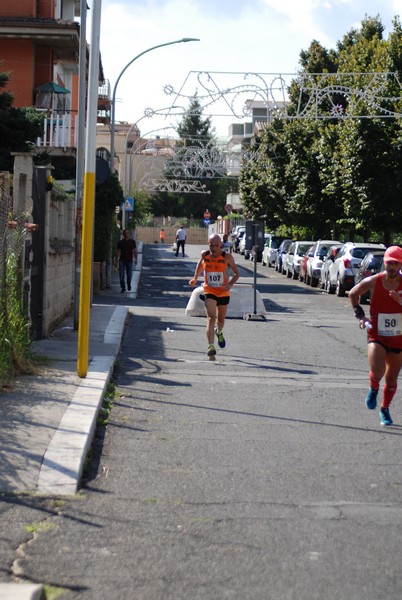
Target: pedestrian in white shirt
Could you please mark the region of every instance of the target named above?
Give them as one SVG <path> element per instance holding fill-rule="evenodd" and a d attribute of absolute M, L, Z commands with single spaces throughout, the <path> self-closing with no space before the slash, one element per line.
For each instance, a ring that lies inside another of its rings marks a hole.
<path fill-rule="evenodd" d="M 185 254 L 185 250 L 186 232 L 182 225 L 181 225 L 179 229 L 177 230 L 176 235 L 176 252 L 175 256 L 177 257 L 179 253 L 180 247 L 182 248 L 182 255 L 184 258 Z"/>

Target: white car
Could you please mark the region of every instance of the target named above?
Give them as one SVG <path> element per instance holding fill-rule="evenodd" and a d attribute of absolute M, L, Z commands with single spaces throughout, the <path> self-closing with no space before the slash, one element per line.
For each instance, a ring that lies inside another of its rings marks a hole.
<path fill-rule="evenodd" d="M 341 248 L 334 262 L 328 269 L 327 288 L 327 293 L 332 293 L 336 292 L 337 296 L 344 297 L 346 291 L 350 291 L 355 283 L 355 276 L 364 257 L 370 252 L 377 250 L 385 250 L 384 244 L 346 242 Z"/>
<path fill-rule="evenodd" d="M 275 262 L 278 251 L 280 245 L 284 239 L 283 237 L 271 234 L 265 234 L 265 241 L 261 261 L 262 265 L 266 266 L 271 267 L 275 266 Z"/>
<path fill-rule="evenodd" d="M 340 242 L 336 240 L 317 240 L 314 245 L 311 252 L 309 254 L 309 259 L 306 266 L 305 282 L 307 285 L 311 285 L 311 287 L 317 287 L 320 277 L 324 258 L 328 251 L 330 246 Z"/>
<path fill-rule="evenodd" d="M 300 272 L 300 263 L 302 259 L 305 255 L 309 249 L 314 243 L 313 241 L 294 241 L 289 247 L 288 252 L 284 255 L 283 260 L 283 271 L 289 278 L 298 279 Z"/>

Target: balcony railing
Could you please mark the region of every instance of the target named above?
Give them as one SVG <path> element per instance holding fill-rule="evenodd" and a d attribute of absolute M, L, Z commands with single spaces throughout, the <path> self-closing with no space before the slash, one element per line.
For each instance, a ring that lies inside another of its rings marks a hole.
<path fill-rule="evenodd" d="M 37 138 L 37 146 L 42 147 L 54 147 L 66 149 L 76 147 L 77 143 L 77 116 L 76 112 L 68 111 L 46 111 L 46 115 L 43 124 L 43 132 L 42 136 Z"/>

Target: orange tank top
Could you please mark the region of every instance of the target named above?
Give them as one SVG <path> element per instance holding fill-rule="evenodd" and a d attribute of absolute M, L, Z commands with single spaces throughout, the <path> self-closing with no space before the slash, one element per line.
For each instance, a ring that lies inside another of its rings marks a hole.
<path fill-rule="evenodd" d="M 226 284 L 228 280 L 228 267 L 225 259 L 226 253 L 223 251 L 219 256 L 213 257 L 208 250 L 204 255 L 203 259 L 204 279 L 204 292 L 221 297 L 226 296 L 230 296 L 230 290 L 222 290 L 222 286 Z"/>

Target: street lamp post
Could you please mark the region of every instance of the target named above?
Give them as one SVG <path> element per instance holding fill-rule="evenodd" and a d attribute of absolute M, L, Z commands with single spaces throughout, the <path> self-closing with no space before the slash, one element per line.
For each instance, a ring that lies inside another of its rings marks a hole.
<path fill-rule="evenodd" d="M 111 133 L 110 156 L 110 170 L 113 174 L 114 168 L 114 153 L 115 117 L 115 110 L 116 94 L 117 86 L 122 76 L 126 70 L 132 63 L 145 54 L 151 51 L 162 47 L 180 43 L 184 42 L 201 41 L 197 38 L 183 38 L 181 39 L 157 45 L 150 48 L 140 53 L 127 63 L 120 73 L 117 79 L 113 89 L 111 109 Z"/>

